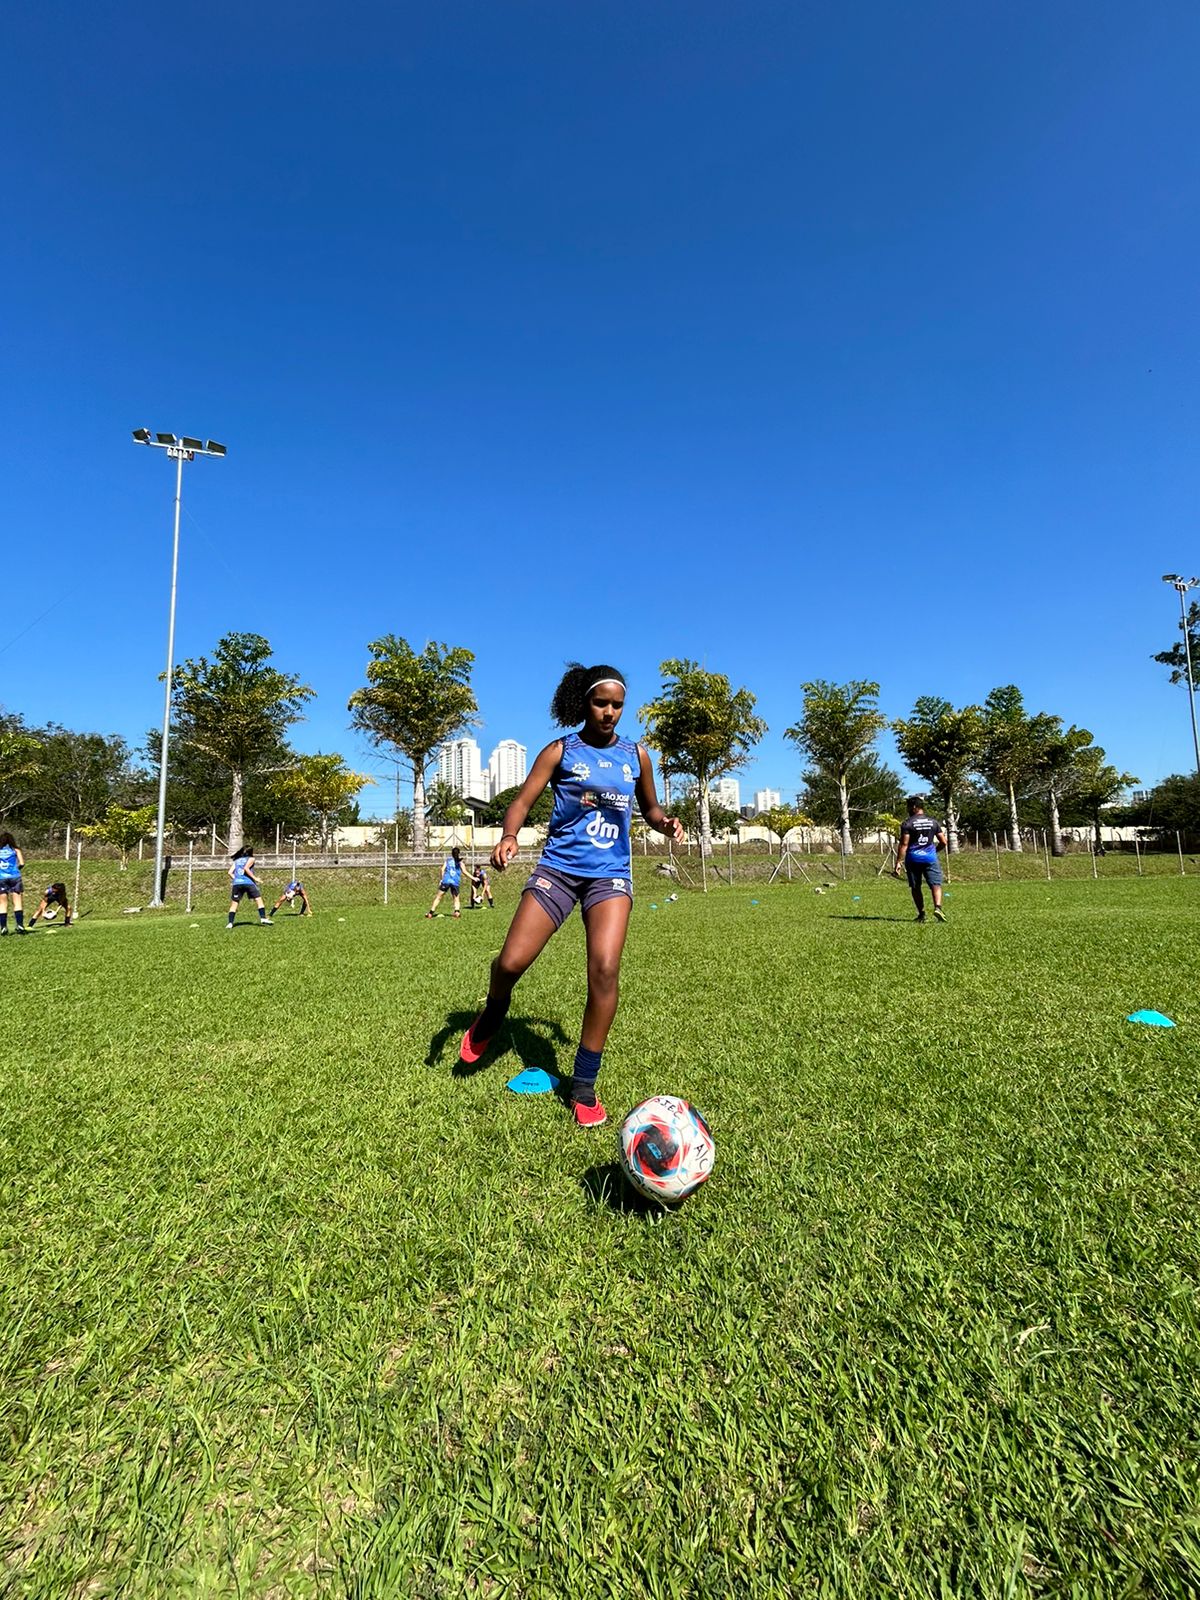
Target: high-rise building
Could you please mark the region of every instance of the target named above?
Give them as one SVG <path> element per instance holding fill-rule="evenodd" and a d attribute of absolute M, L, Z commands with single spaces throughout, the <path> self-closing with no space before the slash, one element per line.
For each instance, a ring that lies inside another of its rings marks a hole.
<path fill-rule="evenodd" d="M 780 806 L 781 802 L 781 792 L 770 788 L 756 791 L 754 797 L 754 809 L 756 813 L 769 811 Z"/>
<path fill-rule="evenodd" d="M 527 775 L 526 757 L 527 753 L 526 747 L 512 739 L 500 741 L 490 755 L 487 768 L 490 779 L 490 798 L 495 797 L 506 790 L 523 784 Z"/>
<path fill-rule="evenodd" d="M 710 786 L 710 794 L 712 801 L 728 810 L 736 812 L 740 810 L 740 783 L 737 779 L 725 777 L 716 781 Z"/>
<path fill-rule="evenodd" d="M 446 783 L 458 794 L 475 798 L 487 798 L 482 792 L 483 782 L 480 748 L 474 738 L 464 738 L 448 742 L 440 748 L 438 758 L 438 780 Z"/>

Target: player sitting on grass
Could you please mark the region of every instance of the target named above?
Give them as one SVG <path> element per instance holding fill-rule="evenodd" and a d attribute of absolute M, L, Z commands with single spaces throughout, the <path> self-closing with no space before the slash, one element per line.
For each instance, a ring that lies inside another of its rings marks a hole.
<path fill-rule="evenodd" d="M 471 875 L 470 884 L 470 909 L 480 909 L 486 900 L 489 909 L 495 910 L 489 877 L 485 865 L 480 863 L 475 868 Z"/>
<path fill-rule="evenodd" d="M 310 903 L 303 885 L 299 880 L 290 880 L 283 892 L 272 908 L 272 916 L 279 911 L 284 904 L 293 905 L 297 899 L 301 902 L 302 908 L 299 914 L 305 916 L 311 915 Z"/>
<path fill-rule="evenodd" d="M 228 912 L 227 931 L 233 928 L 239 901 L 244 896 L 251 897 L 258 911 L 260 926 L 272 926 L 271 920 L 267 914 L 260 885 L 253 872 L 254 860 L 253 845 L 245 845 L 233 853 L 229 874 L 232 882 L 230 906 Z"/>
<path fill-rule="evenodd" d="M 622 675 L 610 664 L 586 668 L 573 662 L 555 691 L 550 712 L 557 726 L 582 725 L 541 750 L 524 785 L 504 815 L 504 835 L 490 857 L 495 870 L 503 872 L 518 851 L 517 834 L 536 799 L 550 783 L 555 800 L 543 854 L 526 884 L 503 947 L 493 963 L 486 1005 L 460 1042 L 460 1059 L 470 1065 L 482 1057 L 504 1020 L 515 985 L 578 903 L 584 920 L 587 957 L 587 999 L 571 1082 L 564 1086 L 577 1124 L 590 1128 L 605 1123 L 607 1115 L 595 1092 L 602 1054 L 618 1004 L 620 964 L 632 906 L 630 825 L 634 800 L 648 824 L 677 843 L 684 837 L 679 820 L 665 815 L 657 800 L 650 758 L 641 746 L 616 734 L 627 692 Z"/>
<path fill-rule="evenodd" d="M 0 935 L 7 935 L 8 907 L 9 894 L 12 898 L 16 934 L 25 935 L 22 891 L 23 883 L 21 875 L 24 865 L 24 858 L 11 832 L 0 833 Z"/>
<path fill-rule="evenodd" d="M 65 884 L 60 882 L 56 882 L 49 885 L 45 890 L 37 909 L 31 918 L 29 924 L 30 929 L 41 919 L 51 921 L 56 917 L 59 907 L 65 911 L 64 926 L 70 926 L 72 922 L 72 915 Z"/>
<path fill-rule="evenodd" d="M 439 903 L 445 894 L 451 893 L 453 901 L 453 918 L 460 918 L 460 890 L 462 871 L 461 850 L 456 845 L 444 862 L 439 887 L 430 909 L 426 914 L 427 919 L 435 917 Z"/>
<path fill-rule="evenodd" d="M 941 822 L 925 816 L 923 796 L 910 796 L 907 802 L 908 816 L 901 826 L 899 849 L 894 875 L 898 877 L 905 870 L 914 903 L 917 909 L 916 921 L 922 924 L 926 921 L 922 884 L 928 882 L 933 900 L 934 918 L 940 922 L 946 920 L 942 908 L 943 876 L 937 850 L 947 845 L 947 837 Z"/>

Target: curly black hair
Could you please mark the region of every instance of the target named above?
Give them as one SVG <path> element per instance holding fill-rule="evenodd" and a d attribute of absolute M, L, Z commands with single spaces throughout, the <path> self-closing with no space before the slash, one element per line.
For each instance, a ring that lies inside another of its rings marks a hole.
<path fill-rule="evenodd" d="M 583 665 L 577 662 L 570 662 L 553 695 L 550 707 L 551 718 L 558 727 L 574 727 L 585 721 L 587 694 L 598 682 L 613 681 L 625 686 L 624 674 L 610 664 Z"/>

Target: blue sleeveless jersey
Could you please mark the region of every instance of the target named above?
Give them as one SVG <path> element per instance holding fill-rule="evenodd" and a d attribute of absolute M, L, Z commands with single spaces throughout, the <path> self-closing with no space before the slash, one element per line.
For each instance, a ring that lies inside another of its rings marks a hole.
<path fill-rule="evenodd" d="M 461 866 L 454 861 L 453 857 L 447 857 L 442 872 L 441 881 L 456 888 L 461 884 Z"/>
<path fill-rule="evenodd" d="M 250 855 L 236 857 L 230 875 L 235 885 L 246 884 L 253 886 L 253 881 L 250 877 L 248 864 L 252 858 Z"/>
<path fill-rule="evenodd" d="M 0 849 L 0 879 L 16 879 L 21 876 L 16 847 L 6 846 Z"/>
<path fill-rule="evenodd" d="M 630 828 L 640 764 L 636 743 L 622 738 L 602 749 L 586 744 L 574 731 L 563 738 L 563 756 L 551 779 L 554 802 L 547 840 L 539 863 L 567 874 L 584 878 L 629 877 L 631 863 Z"/>

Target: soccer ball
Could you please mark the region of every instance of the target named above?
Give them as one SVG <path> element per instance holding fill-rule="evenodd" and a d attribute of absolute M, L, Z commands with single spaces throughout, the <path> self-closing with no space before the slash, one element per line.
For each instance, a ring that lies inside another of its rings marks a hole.
<path fill-rule="evenodd" d="M 645 1197 L 669 1204 L 682 1202 L 710 1177 L 716 1156 L 712 1134 L 703 1116 L 685 1100 L 665 1094 L 649 1098 L 632 1109 L 623 1121 L 618 1138 L 621 1169 L 632 1185 Z"/>

